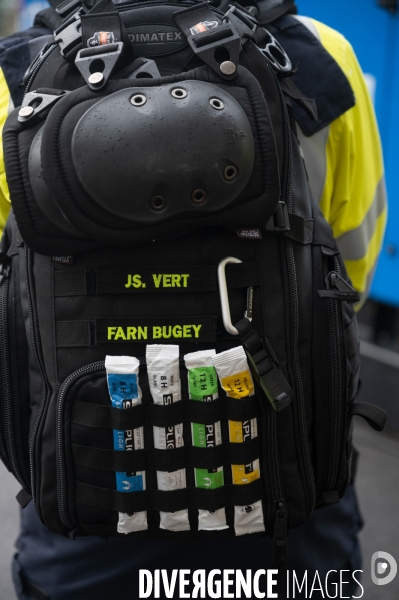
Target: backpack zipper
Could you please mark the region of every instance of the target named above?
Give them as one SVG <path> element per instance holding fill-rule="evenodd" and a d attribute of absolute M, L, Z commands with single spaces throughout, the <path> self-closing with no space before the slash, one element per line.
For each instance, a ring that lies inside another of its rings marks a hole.
<path fill-rule="evenodd" d="M 8 333 L 8 308 L 9 278 L 10 266 L 6 265 L 3 277 L 0 287 L 0 329 L 2 333 L 2 338 L 0 346 L 0 367 L 2 391 L 2 401 L 4 414 L 5 438 L 5 448 L 7 452 L 7 456 L 12 472 L 22 486 L 25 487 L 24 480 L 19 466 L 15 444 L 12 404 L 12 390 L 10 373 L 9 368 L 10 363 Z"/>
<path fill-rule="evenodd" d="M 301 443 L 307 480 L 310 493 L 310 501 L 309 514 L 313 513 L 316 495 L 316 490 L 307 433 L 305 409 L 305 400 L 298 351 L 298 342 L 299 320 L 298 308 L 299 304 L 297 286 L 296 270 L 293 246 L 292 240 L 285 238 L 285 247 L 288 272 L 290 302 L 291 346 L 291 351 L 292 365 L 298 402 L 298 412 Z M 284 200 L 288 208 L 288 212 L 292 212 L 292 142 L 289 115 L 284 97 L 276 75 L 272 68 L 270 67 L 274 74 L 279 90 L 285 118 L 285 144 L 287 159 L 287 170 L 285 194 Z"/>
<path fill-rule="evenodd" d="M 68 376 L 61 386 L 59 391 L 57 405 L 57 495 L 60 517 L 63 524 L 69 531 L 74 529 L 76 526 L 70 519 L 67 506 L 67 493 L 68 485 L 67 478 L 65 454 L 63 433 L 64 429 L 64 399 L 70 386 L 77 380 L 85 375 L 105 369 L 105 361 L 101 361 L 82 367 Z"/>
<path fill-rule="evenodd" d="M 116 5 L 115 9 L 121 12 L 133 8 L 142 6 L 155 5 L 160 5 L 164 4 L 168 6 L 174 6 L 179 7 L 182 5 L 196 5 L 201 2 L 198 0 L 183 0 L 179 3 L 171 3 L 166 0 L 162 1 L 146 0 L 142 2 L 135 2 L 124 5 Z M 220 11 L 215 10 L 215 12 L 221 14 Z"/>
<path fill-rule="evenodd" d="M 25 279 L 30 321 L 31 345 L 36 362 L 41 376 L 43 388 L 41 401 L 39 407 L 38 413 L 34 424 L 32 430 L 29 448 L 31 475 L 31 491 L 34 504 L 39 515 L 41 516 L 40 503 L 36 497 L 36 438 L 46 404 L 48 388 L 43 366 L 39 355 L 35 330 L 35 317 L 30 282 L 30 253 L 29 248 L 25 245 Z"/>
<path fill-rule="evenodd" d="M 272 492 L 273 504 L 283 499 L 283 495 L 279 466 L 278 449 L 276 435 L 276 413 L 272 408 L 269 401 L 267 404 L 268 438 L 268 456 L 269 472 Z"/>
<path fill-rule="evenodd" d="M 29 68 L 27 75 L 29 78 L 26 85 L 21 105 L 22 104 L 26 94 L 30 91 L 30 87 L 37 72 L 39 70 L 43 63 L 58 45 L 59 44 L 52 44 L 43 54 L 41 53 L 34 62 Z"/>
<path fill-rule="evenodd" d="M 328 475 L 326 490 L 329 491 L 334 489 L 338 477 L 339 461 L 339 444 L 341 436 L 341 420 L 342 404 L 341 400 L 342 386 L 342 357 L 340 341 L 340 329 L 338 301 L 333 299 L 326 299 L 327 308 L 328 330 L 332 373 L 331 388 L 331 428 L 330 451 Z M 337 257 L 334 257 L 334 273 L 340 274 L 340 266 Z M 324 259 L 324 278 L 329 277 L 327 259 Z"/>

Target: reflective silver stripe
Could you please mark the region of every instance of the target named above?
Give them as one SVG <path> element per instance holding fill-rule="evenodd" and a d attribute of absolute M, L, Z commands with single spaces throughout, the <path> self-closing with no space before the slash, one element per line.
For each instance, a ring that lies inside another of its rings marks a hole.
<path fill-rule="evenodd" d="M 297 126 L 298 136 L 303 155 L 308 176 L 309 184 L 313 199 L 318 203 L 320 203 L 325 184 L 327 169 L 327 164 L 326 147 L 330 130 L 329 125 L 310 137 L 305 136 L 298 124 Z"/>
<path fill-rule="evenodd" d="M 342 255 L 345 260 L 357 260 L 361 259 L 366 255 L 370 241 L 374 233 L 377 220 L 382 213 L 386 205 L 386 192 L 385 179 L 383 176 L 377 187 L 376 193 L 373 202 L 366 215 L 362 223 L 355 229 L 348 231 L 337 238 L 337 242 Z"/>
<path fill-rule="evenodd" d="M 310 137 L 306 137 L 297 123 L 299 143 L 302 149 L 303 155 L 308 176 L 309 184 L 313 199 L 319 204 L 320 203 L 325 183 L 327 168 L 326 146 L 329 134 L 329 125 Z M 312 32 L 320 42 L 320 36 L 318 31 L 312 20 L 308 17 L 297 15 L 292 15 Z"/>
<path fill-rule="evenodd" d="M 316 38 L 320 41 L 320 36 L 318 31 L 312 20 L 308 17 L 298 15 L 294 15 L 294 17 L 304 25 L 314 34 Z"/>

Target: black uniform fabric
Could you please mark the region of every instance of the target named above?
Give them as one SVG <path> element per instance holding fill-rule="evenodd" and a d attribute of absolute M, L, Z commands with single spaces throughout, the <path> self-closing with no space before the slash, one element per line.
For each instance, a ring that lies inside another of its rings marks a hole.
<path fill-rule="evenodd" d="M 307 137 L 313 135 L 336 119 L 355 105 L 355 98 L 350 83 L 340 67 L 312 32 L 302 23 L 291 15 L 284 15 L 272 23 L 271 30 L 276 38 L 281 44 L 290 58 L 296 70 L 291 79 L 299 88 L 305 97 L 315 100 L 318 113 L 318 119 L 314 121 L 297 102 L 293 101 L 293 110 L 296 119 Z"/>

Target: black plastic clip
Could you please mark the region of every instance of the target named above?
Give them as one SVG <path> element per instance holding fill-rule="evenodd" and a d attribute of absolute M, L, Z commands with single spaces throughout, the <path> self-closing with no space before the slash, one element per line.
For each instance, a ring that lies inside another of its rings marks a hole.
<path fill-rule="evenodd" d="M 45 92 L 41 92 L 39 88 L 37 91 L 33 91 L 26 94 L 18 114 L 18 121 L 21 123 L 25 123 L 32 120 L 35 117 L 54 104 L 59 100 L 68 92 L 62 91 L 58 94 L 50 94 Z"/>
<path fill-rule="evenodd" d="M 151 59 L 145 58 L 139 59 L 141 63 L 128 77 L 129 79 L 140 78 L 157 78 L 161 77 L 159 70 L 155 61 Z"/>
<path fill-rule="evenodd" d="M 292 389 L 279 366 L 277 359 L 271 346 L 267 338 L 260 340 L 264 350 L 259 350 L 254 356 L 247 351 L 247 355 L 254 370 L 254 375 L 270 402 L 273 408 L 277 413 L 285 409 L 291 403 L 294 396 Z M 270 369 L 265 373 L 265 367 Z"/>
<path fill-rule="evenodd" d="M 75 11 L 75 13 L 78 8 L 83 8 L 83 4 L 82 0 L 64 0 L 64 2 L 62 2 L 55 8 L 55 12 L 61 17 L 64 19 L 65 18 L 73 11 Z"/>
<path fill-rule="evenodd" d="M 223 22 L 232 23 L 237 32 L 240 35 L 241 41 L 242 46 L 247 40 L 252 38 L 256 31 L 258 26 L 258 23 L 255 17 L 243 9 L 239 8 L 237 5 L 229 6 L 229 10 L 225 14 L 223 18 Z"/>
<path fill-rule="evenodd" d="M 324 290 L 318 290 L 318 294 L 321 299 L 333 299 L 355 303 L 360 301 L 360 295 L 345 279 L 335 271 L 330 271 L 325 279 L 326 289 Z"/>
<path fill-rule="evenodd" d="M 268 222 L 265 227 L 265 231 L 276 233 L 285 233 L 290 231 L 290 222 L 288 210 L 287 206 L 284 201 L 279 201 L 274 213 Z"/>
<path fill-rule="evenodd" d="M 269 341 L 266 337 L 262 339 L 258 336 L 249 319 L 245 317 L 234 326 L 239 334 L 242 343 L 246 351 L 254 377 L 263 390 L 271 405 L 275 412 L 279 412 L 286 408 L 292 401 L 294 397 L 293 391 L 287 379 L 279 366 L 278 360 Z"/>
<path fill-rule="evenodd" d="M 103 88 L 112 73 L 117 62 L 123 50 L 123 42 L 117 42 L 115 43 L 102 45 L 97 47 L 81 49 L 77 54 L 75 61 L 77 67 L 81 73 L 91 90 L 98 90 Z"/>
<path fill-rule="evenodd" d="M 201 60 L 207 64 L 217 73 L 225 79 L 232 79 L 236 76 L 240 50 L 241 50 L 241 39 L 232 23 L 224 23 L 211 30 L 192 35 L 187 38 L 188 43 L 193 51 Z"/>
<path fill-rule="evenodd" d="M 79 44 L 82 38 L 81 21 L 81 15 L 84 14 L 83 9 L 80 9 L 74 14 L 54 32 L 54 42 L 59 45 L 61 55 L 65 58 L 68 53 Z"/>
<path fill-rule="evenodd" d="M 267 29 L 260 30 L 263 38 L 262 47 L 258 46 L 259 49 L 263 55 L 268 61 L 276 72 L 286 77 L 292 73 L 292 64 L 290 59 L 282 46 Z"/>

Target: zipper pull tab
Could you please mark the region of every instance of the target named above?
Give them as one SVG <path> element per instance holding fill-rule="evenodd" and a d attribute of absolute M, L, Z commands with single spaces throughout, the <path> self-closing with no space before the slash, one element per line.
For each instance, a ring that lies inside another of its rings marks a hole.
<path fill-rule="evenodd" d="M 326 283 L 327 289 L 332 289 L 330 288 L 336 289 L 340 291 L 350 291 L 356 293 L 355 289 L 336 272 L 332 271 L 326 276 Z"/>
<path fill-rule="evenodd" d="M 287 556 L 287 511 L 283 501 L 279 501 L 274 526 L 274 533 L 273 537 L 274 543 L 274 550 L 271 569 L 278 569 L 277 585 L 278 589 L 277 591 L 279 600 L 284 598 L 284 574 L 283 565 L 285 564 Z"/>
<path fill-rule="evenodd" d="M 283 502 L 281 500 L 278 504 L 278 509 L 276 515 L 274 529 L 274 534 L 273 538 L 275 546 L 275 549 L 280 548 L 285 560 L 286 556 L 287 529 L 287 512 Z"/>
<path fill-rule="evenodd" d="M 318 296 L 323 299 L 328 299 L 343 300 L 354 303 L 360 301 L 360 294 L 340 275 L 335 271 L 331 271 L 325 278 L 326 289 L 322 290 L 318 290 Z"/>
<path fill-rule="evenodd" d="M 7 254 L 3 253 L 5 252 L 0 252 L 0 285 L 6 277 L 8 277 L 11 267 L 11 261 Z"/>

